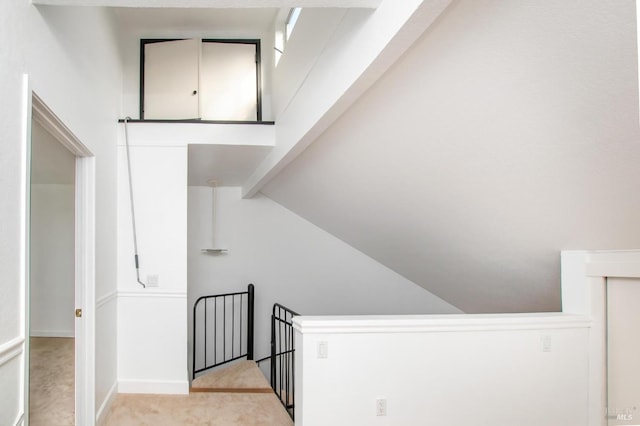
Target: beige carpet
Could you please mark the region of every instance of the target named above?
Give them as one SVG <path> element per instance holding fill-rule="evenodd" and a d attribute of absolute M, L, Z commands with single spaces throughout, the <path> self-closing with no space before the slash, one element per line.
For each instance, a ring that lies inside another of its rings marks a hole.
<path fill-rule="evenodd" d="M 271 389 L 265 377 L 253 361 L 242 361 L 204 375 L 193 381 L 190 395 L 165 395 L 119 394 L 115 397 L 113 404 L 104 422 L 104 426 L 132 426 L 147 425 L 152 426 L 172 425 L 261 426 L 292 426 L 293 422 Z"/>
<path fill-rule="evenodd" d="M 246 361 L 246 360 L 222 368 L 197 378 L 191 384 L 193 391 L 198 391 L 207 390 L 216 391 L 228 389 L 234 389 L 240 392 L 245 391 L 253 391 L 253 393 L 268 393 L 272 392 L 270 385 L 254 361 Z"/>
<path fill-rule="evenodd" d="M 75 407 L 74 394 L 75 390 L 74 375 L 74 338 L 54 338 L 30 337 L 30 403 L 29 412 L 31 426 L 74 426 Z"/>
<path fill-rule="evenodd" d="M 152 426 L 203 425 L 228 426 L 290 426 L 294 424 L 274 394 L 261 393 L 257 394 L 247 393 L 203 393 L 199 392 L 186 395 L 162 395 L 118 394 L 115 399 L 110 411 L 105 420 L 104 426 L 140 426 L 147 425 Z"/>
<path fill-rule="evenodd" d="M 163 395 L 117 394 L 103 426 L 171 426 L 194 425 L 237 426 L 293 426 L 293 422 L 269 386 L 265 378 L 253 362 L 243 362 L 204 376 L 193 382 L 195 386 L 215 388 L 217 392 L 199 392 L 186 395 Z M 30 399 L 30 417 L 32 426 L 74 426 L 74 339 L 60 338 L 31 338 Z M 219 392 L 225 388 L 240 389 L 242 393 Z"/>

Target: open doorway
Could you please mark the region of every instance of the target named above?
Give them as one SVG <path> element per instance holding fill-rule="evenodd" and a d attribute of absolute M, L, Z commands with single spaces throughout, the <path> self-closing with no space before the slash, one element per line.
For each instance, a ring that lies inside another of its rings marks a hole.
<path fill-rule="evenodd" d="M 74 425 L 75 409 L 75 320 L 74 316 L 75 304 L 75 156 L 38 122 L 34 121 L 32 125 L 31 150 L 31 170 L 30 191 L 31 195 L 30 246 L 30 328 L 29 332 L 30 348 L 30 397 L 29 416 L 31 425 L 61 424 Z"/>
<path fill-rule="evenodd" d="M 95 291 L 95 160 L 91 153 L 27 85 L 28 107 L 25 144 L 27 148 L 26 213 L 26 248 L 25 327 L 26 338 L 25 387 L 25 415 L 27 424 L 72 424 L 93 426 L 95 419 L 95 321 L 94 317 Z"/>

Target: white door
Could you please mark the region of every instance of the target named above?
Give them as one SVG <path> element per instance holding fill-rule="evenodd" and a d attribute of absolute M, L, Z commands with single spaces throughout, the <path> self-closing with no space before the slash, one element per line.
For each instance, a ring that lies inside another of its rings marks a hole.
<path fill-rule="evenodd" d="M 195 119 L 200 118 L 199 109 L 199 63 L 201 43 L 199 39 L 189 39 L 185 40 L 167 41 L 144 44 L 144 119 Z"/>
<path fill-rule="evenodd" d="M 256 45 L 252 43 L 247 44 L 239 43 L 211 42 L 203 42 L 202 47 L 201 70 L 200 80 L 201 84 L 201 107 L 202 119 L 209 120 L 252 121 L 257 121 L 257 84 Z"/>

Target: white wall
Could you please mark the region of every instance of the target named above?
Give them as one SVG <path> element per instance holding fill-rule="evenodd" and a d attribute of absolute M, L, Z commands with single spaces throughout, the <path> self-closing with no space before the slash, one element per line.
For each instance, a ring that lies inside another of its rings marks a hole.
<path fill-rule="evenodd" d="M 350 425 L 412 425 L 425 424 L 458 426 L 477 425 L 583 426 L 587 424 L 588 402 L 588 362 L 589 322 L 587 317 L 531 314 L 525 315 L 374 317 L 294 317 L 296 356 L 296 425 L 308 426 L 333 424 Z M 376 401 L 379 397 L 386 399 L 387 416 L 376 418 Z M 319 342 L 325 342 L 328 357 L 317 358 Z"/>
<path fill-rule="evenodd" d="M 634 184 L 640 180 L 640 135 L 638 120 L 635 1 L 604 2 L 597 0 L 537 1 L 466 0 L 453 2 L 437 20 L 379 81 L 293 162 L 261 190 L 264 194 L 466 312 L 559 311 L 559 250 L 575 248 L 632 248 L 640 245 L 640 227 L 635 225 L 640 214 L 640 195 Z"/>
<path fill-rule="evenodd" d="M 75 304 L 75 211 L 75 185 L 57 184 L 32 184 L 31 189 L 31 264 L 30 277 L 31 283 L 30 336 L 74 337 L 75 318 L 74 314 Z"/>
<path fill-rule="evenodd" d="M 456 313 L 460 311 L 319 228 L 260 194 L 251 199 L 242 199 L 240 187 L 219 187 L 216 196 L 216 214 L 215 247 L 229 249 L 227 254 L 212 255 L 200 251 L 212 247 L 212 190 L 208 187 L 189 187 L 188 236 L 189 311 L 199 296 L 244 290 L 249 282 L 256 285 L 256 357 L 260 358 L 269 354 L 269 319 L 273 303 L 278 302 L 302 314 L 395 314 Z M 192 323 L 188 337 L 192 336 Z"/>
<path fill-rule="evenodd" d="M 96 294 L 99 299 L 115 289 L 115 157 L 116 121 L 119 113 L 121 86 L 121 70 L 115 37 L 116 31 L 110 12 L 94 8 L 36 7 L 26 1 L 0 2 L 0 97 L 3 101 L 3 112 L 0 122 L 0 213 L 0 274 L 2 278 L 0 304 L 0 424 L 14 424 L 23 412 L 22 398 L 24 354 L 20 345 L 25 336 L 24 321 L 24 285 L 20 263 L 23 247 L 21 235 L 21 182 L 26 178 L 21 151 L 22 117 L 26 112 L 22 102 L 22 74 L 28 72 L 32 87 L 43 100 L 96 156 L 97 249 L 96 264 Z M 115 380 L 115 340 L 103 333 L 95 337 L 103 355 L 96 367 L 96 407 L 100 406 L 106 392 Z M 104 309 L 96 311 L 96 324 L 109 330 L 115 329 L 115 318 Z"/>
<path fill-rule="evenodd" d="M 147 284 L 149 275 L 157 275 L 158 287 L 143 288 L 136 281 L 133 239 L 125 149 L 119 145 L 118 201 L 118 388 L 121 393 L 188 393 L 187 368 L 187 303 L 187 146 L 131 146 L 131 164 L 141 278 Z"/>

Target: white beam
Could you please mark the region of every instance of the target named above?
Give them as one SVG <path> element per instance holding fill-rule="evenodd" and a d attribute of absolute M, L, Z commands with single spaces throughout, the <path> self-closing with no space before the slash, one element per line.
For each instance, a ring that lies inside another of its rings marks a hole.
<path fill-rule="evenodd" d="M 63 6 L 91 6 L 114 7 L 155 8 L 269 8 L 283 8 L 300 7 L 311 8 L 322 7 L 345 8 L 377 8 L 383 0 L 32 0 L 33 4 L 40 5 Z"/>
<path fill-rule="evenodd" d="M 396 62 L 399 58 L 442 13 L 453 0 L 407 0 L 400 2 L 393 0 L 385 0 L 365 22 L 358 26 L 357 33 L 341 46 L 339 53 L 320 57 L 293 99 L 276 120 L 276 145 L 243 187 L 243 196 L 247 198 L 253 196 L 317 138 Z"/>

